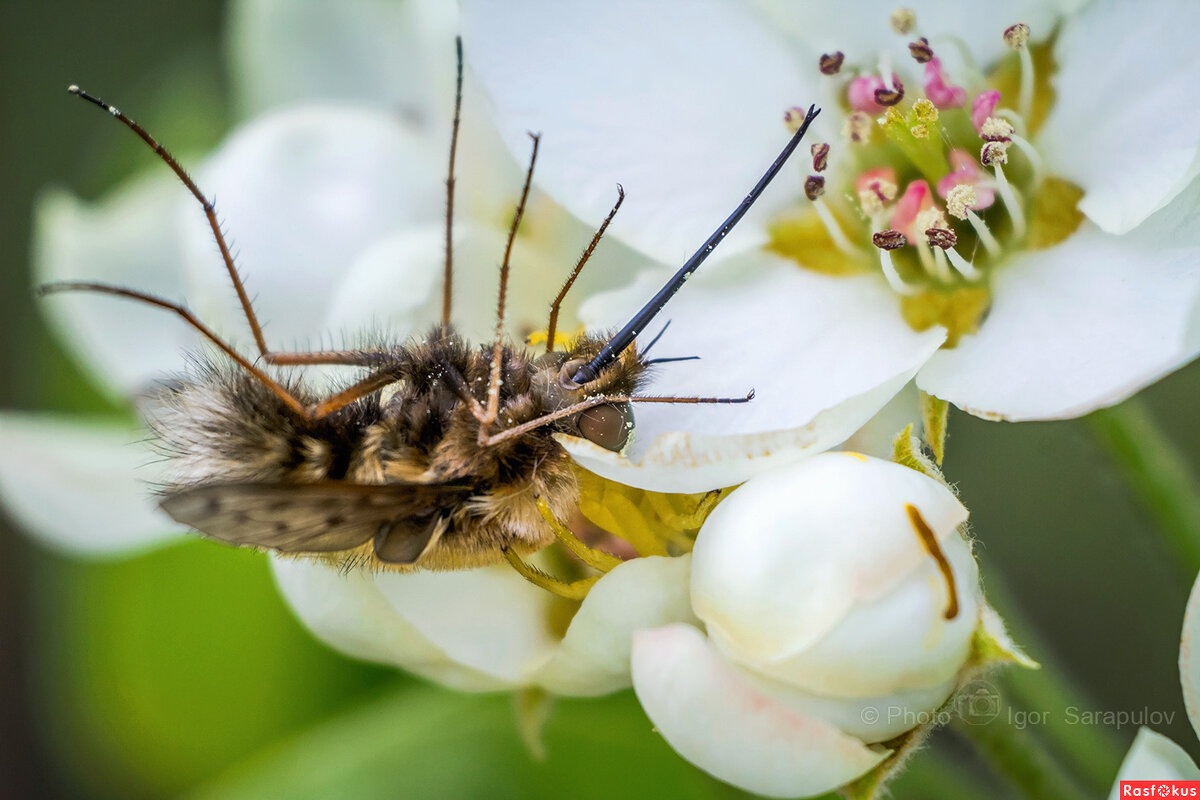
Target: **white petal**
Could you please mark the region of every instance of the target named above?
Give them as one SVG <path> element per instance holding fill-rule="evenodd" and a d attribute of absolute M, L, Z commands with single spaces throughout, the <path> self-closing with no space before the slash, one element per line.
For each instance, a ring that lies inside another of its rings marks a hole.
<path fill-rule="evenodd" d="M 791 52 L 747 10 L 721 0 L 595 3 L 578 0 L 557 3 L 463 1 L 462 22 L 467 59 L 496 106 L 498 128 L 520 160 L 527 151 L 526 130 L 544 132 L 537 183 L 579 218 L 597 223 L 610 208 L 614 183 L 622 183 L 629 194 L 611 234 L 665 263 L 680 263 L 724 220 L 767 167 L 788 138 L 781 121 L 784 109 L 816 101 L 818 74 L 798 67 Z M 793 179 L 782 178 L 720 249 L 721 256 L 765 240 L 761 219 L 796 187 Z"/>
<path fill-rule="evenodd" d="M 450 572 L 379 573 L 374 577 L 375 585 L 391 607 L 414 629 L 452 660 L 513 686 L 526 684 L 529 676 L 549 659 L 558 642 L 550 627 L 550 605 L 554 596 L 530 583 L 505 564 L 487 568 Z"/>
<path fill-rule="evenodd" d="M 661 626 L 674 622 L 698 622 L 691 611 L 688 590 L 690 556 L 671 558 L 655 556 L 635 559 L 619 565 L 595 584 L 574 616 L 557 652 L 535 677 L 536 682 L 556 694 L 586 696 L 605 694 L 631 686 L 630 658 L 633 631 Z"/>
<path fill-rule="evenodd" d="M 50 191 L 40 197 L 36 206 L 33 257 L 34 282 L 94 281 L 128 287 L 178 300 L 184 295 L 179 226 L 173 210 L 185 191 L 172 174 L 157 168 L 124 184 L 103 200 L 89 205 L 64 192 Z M 180 319 L 147 305 L 93 294 L 72 293 L 51 296 L 38 301 L 56 332 L 60 334 L 78 360 L 113 398 L 125 400 L 148 387 L 151 381 L 180 366 L 180 352 L 197 339 Z"/>
<path fill-rule="evenodd" d="M 892 458 L 894 450 L 894 441 L 897 435 L 909 425 L 913 425 L 914 435 L 920 435 L 922 428 L 919 394 L 914 383 L 909 383 L 881 409 L 849 438 L 837 448 L 848 452 L 856 452 L 888 460 Z"/>
<path fill-rule="evenodd" d="M 1200 24 L 1200 5 L 1184 0 L 1157 3 L 1151 8 L 1126 0 L 1091 4 L 1065 26 L 1056 44 L 1056 59 L 1061 68 L 1055 79 L 1056 103 L 1041 137 L 1044 155 L 1055 172 L 1078 183 L 1086 191 L 1079 208 L 1104 230 L 1115 234 L 1129 231 L 1178 195 L 1197 173 L 1200 138 L 1200 107 L 1195 101 L 1195 87 L 1200 80 L 1200 63 L 1192 55 L 1195 28 Z"/>
<path fill-rule="evenodd" d="M 565 443 L 574 457 L 587 468 L 613 480 L 658 491 L 693 492 L 731 484 L 842 442 L 876 413 L 941 344 L 945 333 L 939 328 L 917 334 L 895 313 L 895 302 L 881 282 L 866 278 L 833 278 L 804 271 L 761 252 L 724 262 L 715 272 L 695 276 L 662 313 L 659 324 L 672 323 L 652 353 L 659 357 L 699 355 L 702 360 L 661 365 L 645 393 L 675 396 L 742 397 L 753 387 L 756 396 L 750 403 L 734 405 L 635 404 L 636 437 L 625 458 L 579 442 Z M 591 299 L 580 312 L 592 329 L 621 324 L 657 290 L 665 274 L 643 275 L 628 289 Z"/>
<path fill-rule="evenodd" d="M 977 566 L 966 541 L 959 535 L 949 535 L 940 543 L 955 576 L 958 613 L 951 621 L 944 618 L 948 600 L 946 581 L 932 557 L 926 557 L 895 590 L 880 598 L 855 606 L 832 631 L 795 655 L 778 661 L 758 661 L 754 666 L 758 672 L 809 692 L 832 697 L 857 698 L 950 685 L 967 659 L 979 617 L 980 590 Z M 937 701 L 923 708 L 937 707 Z"/>
<path fill-rule="evenodd" d="M 1184 750 L 1168 738 L 1143 726 L 1139 731 L 1120 768 L 1108 800 L 1117 800 L 1120 796 L 1120 782 L 1132 780 L 1200 780 L 1200 771 Z"/>
<path fill-rule="evenodd" d="M 323 332 L 315 326 L 326 315 L 332 294 L 356 259 L 380 238 L 408 224 L 440 221 L 444 203 L 440 156 L 434 164 L 424 142 L 393 115 L 340 106 L 305 106 L 262 116 L 227 140 L 199 172 L 199 185 L 217 201 L 218 212 L 239 256 L 237 261 L 273 349 L 316 343 Z M 229 281 L 206 226 L 187 226 L 184 261 L 194 282 L 191 301 L 204 319 L 237 330 L 239 342 L 249 340 L 244 321 L 229 289 Z M 188 208 L 190 215 L 200 215 L 199 208 Z"/>
<path fill-rule="evenodd" d="M 1118 402 L 1191 360 L 1200 350 L 1200 328 L 1197 324 L 1196 304 L 1200 290 L 1200 247 L 1186 227 L 1173 224 L 1182 209 L 1194 210 L 1200 197 L 1198 185 L 1135 232 L 1119 237 L 1102 233 L 1089 224 L 1056 248 L 1024 255 L 996 271 L 993 306 L 978 334 L 964 338 L 955 349 L 940 351 L 919 373 L 918 386 L 978 416 L 1016 421 L 1071 418 Z"/>
<path fill-rule="evenodd" d="M 639 632 L 634 637 L 632 663 L 634 687 L 644 710 L 666 740 L 682 757 L 722 780 L 749 791 L 772 797 L 805 797 L 822 794 L 856 778 L 883 760 L 889 751 L 871 749 L 827 723 L 784 706 L 760 690 L 727 661 L 691 625 L 677 624 Z"/>
<path fill-rule="evenodd" d="M 300 621 L 317 637 L 330 646 L 352 657 L 399 667 L 453 688 L 468 691 L 484 691 L 506 688 L 508 684 L 484 673 L 456 663 L 393 609 L 378 589 L 371 574 L 363 570 L 344 572 L 311 559 L 288 558 L 275 555 L 270 561 L 279 590 Z"/>
<path fill-rule="evenodd" d="M 150 448 L 145 431 L 106 421 L 46 414 L 6 412 L 0 415 L 0 489 L 4 507 L 26 531 L 56 550 L 75 556 L 125 556 L 173 539 L 185 530 L 159 510 L 149 482 L 156 480 L 159 456 Z"/>
<path fill-rule="evenodd" d="M 853 698 L 833 698 L 804 692 L 771 679 L 760 676 L 752 670 L 744 669 L 740 673 L 757 688 L 779 704 L 800 714 L 825 721 L 839 730 L 868 744 L 884 742 L 918 726 L 934 723 L 941 724 L 952 719 L 953 711 L 941 707 L 955 690 L 956 679 L 922 689 L 898 690 L 885 695 Z"/>
<path fill-rule="evenodd" d="M 906 503 L 915 506 L 942 543 L 958 535 L 955 528 L 967 518 L 966 508 L 940 483 L 899 465 L 854 454 L 826 453 L 749 481 L 719 505 L 704 523 L 693 552 L 692 605 L 722 650 L 749 664 L 781 660 L 813 645 L 845 619 L 855 607 L 881 600 L 930 559 L 906 512 Z M 946 598 L 944 584 L 931 584 L 928 589 L 940 599 Z M 964 584 L 963 593 L 974 588 Z"/>
<path fill-rule="evenodd" d="M 873 67 L 882 51 L 891 54 L 893 65 L 903 68 L 908 62 L 907 44 L 916 35 L 928 37 L 938 53 L 952 64 L 957 63 L 958 47 L 948 37 L 961 41 L 968 49 L 973 59 L 983 67 L 1010 52 L 1002 37 L 1003 30 L 1016 22 L 1029 24 L 1034 41 L 1043 41 L 1053 32 L 1061 8 L 1079 5 L 1075 2 L 1052 3 L 1041 0 L 1025 0 L 971 4 L 942 0 L 907 1 L 901 5 L 914 11 L 919 32 L 906 38 L 895 33 L 890 26 L 890 16 L 899 6 L 894 0 L 857 0 L 853 7 L 854 24 L 848 24 L 846 6 L 819 0 L 752 0 L 780 32 L 790 36 L 812 54 L 812 60 L 804 65 L 815 71 L 817 55 L 841 49 L 851 62 Z"/>
<path fill-rule="evenodd" d="M 455 5 L 437 0 L 363 0 L 336 4 L 287 2 L 283 0 L 241 0 L 231 6 L 228 35 L 240 111 L 247 117 L 277 106 L 305 100 L 347 100 L 391 108 L 429 124 L 431 116 L 449 115 L 453 93 L 453 39 L 456 20 Z"/>
<path fill-rule="evenodd" d="M 1199 576 L 1193 586 L 1187 605 L 1182 629 L 1179 659 L 1180 676 L 1184 702 L 1190 720 L 1194 729 L 1200 732 L 1200 637 L 1200 580 Z"/>
<path fill-rule="evenodd" d="M 397 342 L 411 335 L 423 335 L 441 319 L 445 235 L 443 225 L 415 226 L 381 240 L 353 264 L 334 297 L 325 330 L 344 331 L 379 330 Z M 551 301 L 590 234 L 573 219 L 564 231 L 561 226 L 549 236 L 519 237 L 514 248 L 506 308 L 506 326 L 516 342 L 523 333 L 546 329 Z M 508 232 L 467 222 L 456 227 L 455 242 L 452 318 L 459 332 L 476 345 L 491 341 L 494 334 L 500 263 Z M 559 321 L 559 333 L 569 333 L 579 326 L 576 308 L 590 285 L 618 279 L 642 263 L 637 257 L 614 263 L 613 255 L 626 251 L 616 246 L 598 251 L 583 273 L 591 279 L 568 294 Z M 560 213 L 553 222 L 560 223 L 568 219 Z"/>

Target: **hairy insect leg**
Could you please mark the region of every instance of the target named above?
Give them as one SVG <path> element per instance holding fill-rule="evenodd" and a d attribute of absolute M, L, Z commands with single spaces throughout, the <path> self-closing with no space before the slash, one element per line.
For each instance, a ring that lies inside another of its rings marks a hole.
<path fill-rule="evenodd" d="M 461 35 L 456 40 L 456 51 L 457 67 L 455 100 L 448 170 L 446 184 L 447 196 L 446 205 L 445 244 L 445 255 L 442 312 L 442 327 L 448 330 L 451 320 L 453 262 L 453 246 L 452 237 L 455 183 L 455 166 L 457 146 L 461 115 L 463 76 L 463 52 Z"/>
<path fill-rule="evenodd" d="M 348 405 L 397 381 L 399 377 L 394 366 L 388 366 L 374 372 L 355 383 L 323 401 L 307 408 L 306 413 L 310 419 L 320 419 Z"/>
<path fill-rule="evenodd" d="M 755 397 L 752 389 L 746 396 L 738 398 L 706 397 L 633 396 L 613 396 L 599 395 L 513 427 L 485 438 L 481 434 L 480 441 L 481 446 L 489 446 L 514 437 L 519 436 L 560 419 L 565 418 L 599 405 L 632 402 L 686 404 L 739 404 L 749 402 Z"/>
<path fill-rule="evenodd" d="M 509 548 L 503 548 L 502 553 L 510 565 L 524 578 L 538 587 L 570 600 L 583 600 L 591 588 L 602 576 L 597 575 L 582 579 L 566 582 L 554 577 L 531 565 Z"/>
<path fill-rule="evenodd" d="M 238 273 L 230 250 L 221 229 L 216 213 L 215 204 L 204 195 L 197 185 L 179 163 L 161 144 L 136 122 L 124 114 L 119 109 L 73 85 L 67 91 L 107 111 L 142 139 L 176 175 L 202 207 L 256 343 L 264 359 L 269 353 L 262 331 L 243 283 Z"/>
<path fill-rule="evenodd" d="M 369 367 L 379 366 L 391 360 L 392 352 L 385 350 L 350 350 L 346 351 L 275 352 L 264 354 L 264 359 L 276 366 L 331 365 Z"/>
<path fill-rule="evenodd" d="M 125 288 L 96 283 L 64 282 L 43 285 L 37 289 L 39 296 L 68 291 L 89 291 L 122 297 L 149 304 L 175 313 L 229 357 L 263 384 L 293 411 L 309 419 L 319 419 L 397 380 L 395 365 L 387 365 L 328 399 L 312 406 L 306 406 L 280 384 L 244 357 L 203 323 L 186 307 L 153 295 Z M 345 361 L 309 362 L 310 363 L 357 363 Z"/>
<path fill-rule="evenodd" d="M 218 221 L 215 205 L 201 190 L 170 152 L 139 124 L 114 106 L 72 84 L 68 89 L 69 92 L 108 112 L 143 140 L 175 174 L 193 196 L 201 205 L 261 357 L 269 363 L 279 365 L 323 364 L 370 366 L 359 362 L 356 354 L 344 352 L 302 353 L 274 353 L 267 347 L 261 326 Z"/>
<path fill-rule="evenodd" d="M 547 329 L 546 352 L 552 352 L 555 341 L 557 322 L 562 302 L 589 259 L 624 200 L 625 194 L 623 187 L 618 183 L 618 199 L 600 226 L 556 297 L 552 303 Z"/>
<path fill-rule="evenodd" d="M 497 307 L 497 319 L 494 338 L 493 355 L 488 391 L 485 416 L 481 423 L 479 438 L 481 443 L 487 438 L 489 426 L 494 422 L 498 414 L 503 352 L 505 308 L 512 249 L 526 207 L 539 146 L 540 134 L 531 133 L 532 149 L 523 187 L 510 227 L 500 271 L 499 289 Z"/>
<path fill-rule="evenodd" d="M 285 388 L 249 361 L 198 319 L 190 310 L 179 304 L 152 295 L 129 289 L 97 283 L 65 282 L 42 285 L 37 291 L 39 296 L 66 291 L 90 291 L 114 295 L 146 303 L 175 313 L 239 365 L 261 382 L 293 411 L 304 416 L 309 415 L 306 407 Z"/>
<path fill-rule="evenodd" d="M 587 565 L 605 574 L 622 563 L 621 559 L 601 550 L 591 547 L 580 540 L 558 519 L 543 498 L 538 498 L 537 503 L 538 511 L 562 544 L 573 554 Z"/>

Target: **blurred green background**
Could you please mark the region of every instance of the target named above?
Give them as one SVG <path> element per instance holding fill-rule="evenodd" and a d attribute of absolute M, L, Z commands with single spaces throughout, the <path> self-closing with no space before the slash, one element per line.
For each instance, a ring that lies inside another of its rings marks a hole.
<path fill-rule="evenodd" d="M 278 599 L 263 557 L 195 540 L 130 561 L 78 562 L 42 550 L 1 519 L 0 600 L 0 795 L 19 797 L 580 797 L 636 796 L 726 797 L 738 794 L 685 765 L 654 733 L 629 692 L 605 700 L 560 702 L 546 732 L 548 762 L 530 761 L 515 732 L 510 698 L 461 696 L 343 658 L 309 638 Z M 1173 559 L 1084 421 L 1019 425 L 989 423 L 954 413 L 946 468 L 970 509 L 988 591 L 1038 659 L 1058 666 L 1074 687 L 1071 697 L 1050 696 L 1036 678 L 1017 678 L 1012 702 L 1062 718 L 1068 701 L 1087 711 L 1164 711 L 1174 719 L 1158 729 L 1198 756 L 1200 748 L 1183 712 L 1176 662 L 1183 609 L 1193 577 Z M 0 0 L 0 91 L 3 101 L 0 165 L 0 407 L 121 413 L 107 407 L 49 337 L 31 299 L 28 264 L 31 212 L 39 188 L 59 184 L 91 199 L 152 159 L 121 127 L 82 113 L 63 89 L 75 81 L 119 103 L 181 154 L 205 152 L 230 126 L 221 40 L 221 2 L 163 3 L 141 0 L 112 4 Z M 960 797 L 947 774 L 985 787 L 995 781 L 987 767 L 954 732 L 938 732 L 931 750 L 896 787 L 897 797 Z M 1200 366 L 1192 366 L 1145 392 L 1142 399 L 1196 469 L 1200 443 L 1194 400 L 1200 391 Z M 1093 786 L 1110 778 L 1137 728 L 1077 731 L 1094 742 Z M 999 786 L 972 796 L 1015 796 Z"/>

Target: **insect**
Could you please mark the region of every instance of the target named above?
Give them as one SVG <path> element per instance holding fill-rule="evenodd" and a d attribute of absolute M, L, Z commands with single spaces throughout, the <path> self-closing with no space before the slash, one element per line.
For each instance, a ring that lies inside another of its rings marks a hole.
<path fill-rule="evenodd" d="M 68 91 L 108 112 L 148 144 L 202 206 L 259 352 L 256 362 L 242 355 L 180 304 L 133 289 L 92 282 L 65 282 L 41 286 L 40 293 L 91 291 L 127 298 L 174 312 L 225 355 L 160 388 L 149 422 L 175 470 L 159 504 L 172 518 L 222 542 L 295 554 L 325 554 L 346 567 L 364 563 L 377 568 L 442 570 L 469 568 L 506 560 L 532 581 L 570 597 L 572 587 L 531 568 L 524 558 L 559 538 L 590 564 L 608 563 L 605 555 L 575 540 L 561 522 L 579 503 L 569 457 L 553 434 L 577 435 L 616 452 L 624 446 L 632 430 L 631 403 L 744 403 L 753 397 L 723 398 L 642 396 L 637 389 L 655 360 L 635 341 L 670 298 L 736 224 L 786 162 L 819 111 L 812 107 L 801 127 L 736 210 L 626 325 L 611 335 L 581 335 L 561 350 L 554 350 L 559 307 L 625 198 L 623 190 L 551 305 L 545 353 L 533 355 L 505 340 L 504 319 L 511 250 L 525 210 L 540 139 L 532 133 L 532 151 L 501 262 L 495 339 L 491 344 L 473 348 L 451 324 L 454 169 L 462 100 L 462 41 L 458 45 L 458 78 L 449 158 L 442 321 L 424 337 L 376 349 L 282 353 L 269 349 L 217 219 L 215 208 L 172 155 L 136 122 L 102 100 L 72 85 Z M 337 364 L 366 370 L 363 377 L 329 396 L 320 397 L 284 368 Z"/>

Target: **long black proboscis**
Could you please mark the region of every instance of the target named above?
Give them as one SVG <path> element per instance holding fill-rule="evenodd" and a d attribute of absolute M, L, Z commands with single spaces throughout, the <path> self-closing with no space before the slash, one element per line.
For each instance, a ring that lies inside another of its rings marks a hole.
<path fill-rule="evenodd" d="M 811 123 L 821 111 L 814 106 L 810 107 L 803 122 L 779 155 L 735 210 L 638 313 L 619 331 L 615 334 L 592 360 L 578 369 L 572 378 L 574 383 L 582 385 L 594 379 L 600 371 L 617 359 L 620 354 L 644 329 L 747 212 L 784 165 L 804 136 Z"/>

